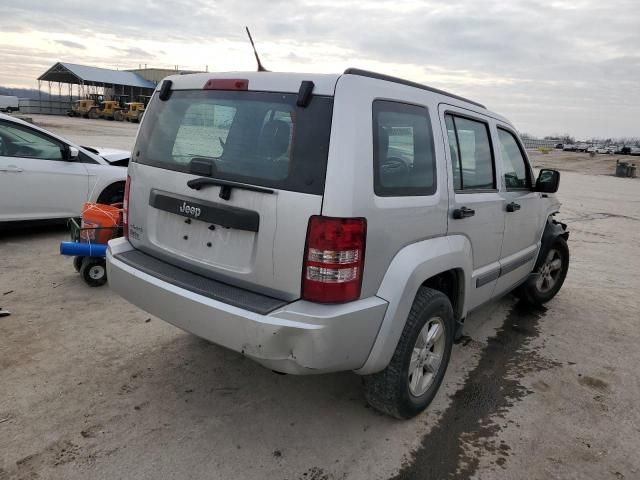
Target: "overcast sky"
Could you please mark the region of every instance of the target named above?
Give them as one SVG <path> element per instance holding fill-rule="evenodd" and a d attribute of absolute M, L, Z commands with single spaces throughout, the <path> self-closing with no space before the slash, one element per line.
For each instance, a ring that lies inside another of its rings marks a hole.
<path fill-rule="evenodd" d="M 480 0 L 418 1 L 256 0 L 80 1 L 56 0 L 0 0 L 0 86 L 37 87 L 36 78 L 57 60 L 113 68 L 137 68 L 139 64 L 162 67 L 177 65 L 185 69 L 204 69 L 207 64 L 210 71 L 252 70 L 256 67 L 243 27 L 249 25 L 266 68 L 274 71 L 339 72 L 348 67 L 367 68 L 421 82 L 478 100 L 513 121 L 520 131 L 541 135 L 567 132 L 581 137 L 600 136 L 640 136 L 640 0 L 566 0 L 550 1 Z"/>

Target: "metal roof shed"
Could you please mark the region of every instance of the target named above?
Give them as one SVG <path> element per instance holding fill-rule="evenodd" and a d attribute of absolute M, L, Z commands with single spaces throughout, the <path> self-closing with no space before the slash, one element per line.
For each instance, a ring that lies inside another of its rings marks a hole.
<path fill-rule="evenodd" d="M 38 78 L 39 88 L 42 81 L 49 82 L 49 94 L 51 94 L 51 82 L 58 82 L 58 95 L 61 96 L 62 84 L 68 84 L 69 98 L 73 97 L 73 85 L 77 85 L 77 97 L 83 97 L 90 93 L 101 94 L 106 96 L 129 95 L 132 100 L 141 95 L 151 95 L 155 87 L 154 83 L 133 72 L 116 70 L 59 62 L 50 68 Z"/>

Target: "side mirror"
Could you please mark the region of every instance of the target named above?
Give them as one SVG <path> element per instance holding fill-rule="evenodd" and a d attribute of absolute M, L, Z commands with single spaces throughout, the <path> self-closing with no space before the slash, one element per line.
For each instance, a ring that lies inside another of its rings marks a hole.
<path fill-rule="evenodd" d="M 556 193 L 559 187 L 560 179 L 560 172 L 556 170 L 548 169 L 543 169 L 539 171 L 539 175 L 536 182 L 535 191 L 545 193 Z"/>
<path fill-rule="evenodd" d="M 77 147 L 71 146 L 67 146 L 67 151 L 66 160 L 71 161 L 75 161 L 79 156 L 79 150 Z"/>

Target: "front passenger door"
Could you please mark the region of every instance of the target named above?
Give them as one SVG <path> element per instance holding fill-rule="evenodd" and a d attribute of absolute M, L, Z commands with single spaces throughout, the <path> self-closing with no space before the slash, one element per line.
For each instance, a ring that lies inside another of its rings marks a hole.
<path fill-rule="evenodd" d="M 540 194 L 533 191 L 533 176 L 525 152 L 515 133 L 508 127 L 498 125 L 497 131 L 502 179 L 502 187 L 500 193 L 504 200 L 505 224 L 505 230 L 501 254 L 501 275 L 496 286 L 495 295 L 503 293 L 509 290 L 532 270 L 536 257 L 539 242 L 545 223 L 541 217 L 541 208 Z"/>
<path fill-rule="evenodd" d="M 88 173 L 84 164 L 78 161 L 68 161 L 64 158 L 66 146 L 58 140 L 34 129 L 11 122 L 0 121 L 0 221 L 64 218 L 79 215 L 83 204 L 87 199 L 89 182 Z"/>

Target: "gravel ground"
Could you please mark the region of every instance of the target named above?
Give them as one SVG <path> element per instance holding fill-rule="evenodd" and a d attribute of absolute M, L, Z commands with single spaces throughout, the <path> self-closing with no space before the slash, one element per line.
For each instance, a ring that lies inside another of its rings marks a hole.
<path fill-rule="evenodd" d="M 511 479 L 519 478 L 640 479 L 640 381 L 638 375 L 640 260 L 640 180 L 564 172 L 559 196 L 564 203 L 561 218 L 570 225 L 571 268 L 562 291 L 543 311 L 524 310 L 510 295 L 471 314 L 463 341 L 456 345 L 443 387 L 429 410 L 412 421 L 398 422 L 366 408 L 359 377 L 350 373 L 303 377 L 276 375 L 237 354 L 207 343 L 142 312 L 113 294 L 108 287 L 90 289 L 82 282 L 67 259 L 57 255 L 57 244 L 68 236 L 62 227 L 44 227 L 0 232 L 0 305 L 13 313 L 0 322 L 0 479 L 155 479 L 159 478 L 264 479 L 429 479 L 452 478 Z M 136 126 L 103 121 L 46 118 L 47 127 L 82 143 L 128 148 Z M 84 138 L 103 139 L 89 125 L 122 132 L 122 137 L 93 143 Z"/>
<path fill-rule="evenodd" d="M 134 138 L 139 124 L 127 122 L 110 121 L 101 119 L 96 120 L 61 116 L 28 114 L 30 115 L 16 115 L 20 117 L 28 117 L 37 125 L 66 138 L 77 144 L 98 147 L 105 147 L 129 150 L 133 149 Z"/>

